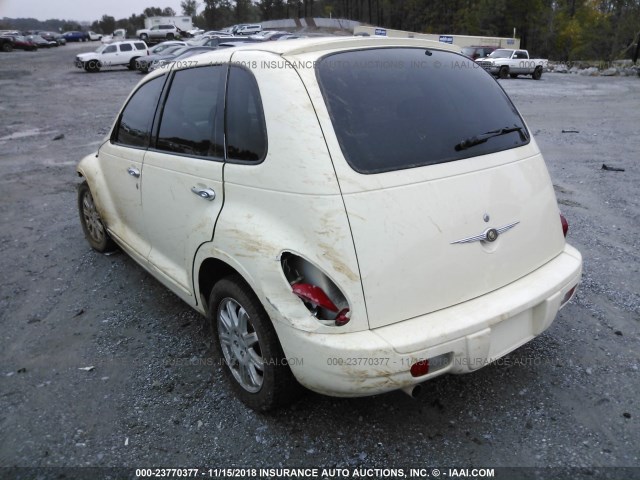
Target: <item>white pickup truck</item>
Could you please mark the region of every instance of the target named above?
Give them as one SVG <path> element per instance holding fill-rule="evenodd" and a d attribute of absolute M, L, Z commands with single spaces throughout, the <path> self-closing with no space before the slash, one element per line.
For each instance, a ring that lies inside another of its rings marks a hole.
<path fill-rule="evenodd" d="M 544 68 L 546 68 L 548 61 L 545 59 L 531 59 L 527 50 L 511 49 L 496 49 L 489 56 L 477 60 L 477 63 L 483 68 L 492 74 L 505 80 L 510 74 L 511 78 L 516 78 L 520 75 L 531 75 L 533 79 L 538 80 L 541 78 Z"/>

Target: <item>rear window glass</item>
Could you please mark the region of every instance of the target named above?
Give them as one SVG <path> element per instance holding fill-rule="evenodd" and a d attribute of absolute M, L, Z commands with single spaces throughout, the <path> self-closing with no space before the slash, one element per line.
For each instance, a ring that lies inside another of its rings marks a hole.
<path fill-rule="evenodd" d="M 442 163 L 500 151 L 520 146 L 529 142 L 529 135 L 520 116 L 506 94 L 492 77 L 471 60 L 458 54 L 421 48 L 381 48 L 337 53 L 325 57 L 317 63 L 317 76 L 342 151 L 352 168 L 361 173 L 376 173 Z M 513 130 L 470 146 L 468 141 L 474 137 L 482 140 L 490 132 L 499 132 L 503 129 Z"/>

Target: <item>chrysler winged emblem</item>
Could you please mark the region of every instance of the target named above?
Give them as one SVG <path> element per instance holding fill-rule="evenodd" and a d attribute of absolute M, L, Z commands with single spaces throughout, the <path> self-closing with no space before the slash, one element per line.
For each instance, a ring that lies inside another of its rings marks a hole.
<path fill-rule="evenodd" d="M 499 235 L 511 229 L 521 222 L 517 221 L 510 224 L 497 228 L 489 228 L 482 232 L 481 234 L 457 240 L 450 244 L 455 244 L 470 243 L 478 241 L 490 243 L 496 241 Z"/>

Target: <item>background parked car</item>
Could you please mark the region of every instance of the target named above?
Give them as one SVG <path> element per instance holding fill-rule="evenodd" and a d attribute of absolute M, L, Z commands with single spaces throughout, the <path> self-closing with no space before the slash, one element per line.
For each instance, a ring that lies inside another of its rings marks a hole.
<path fill-rule="evenodd" d="M 93 41 L 100 41 L 102 38 L 102 34 L 99 34 L 92 31 L 88 31 L 88 35 L 90 40 Z"/>
<path fill-rule="evenodd" d="M 172 40 L 181 36 L 181 31 L 174 25 L 165 24 L 167 25 L 155 25 L 149 29 L 141 29 L 136 32 L 136 36 L 142 40 L 147 41 L 147 40 L 151 41 Z"/>
<path fill-rule="evenodd" d="M 101 37 L 101 41 L 103 44 L 107 44 L 126 40 L 127 35 L 125 29 L 117 29 L 110 35 L 106 35 Z"/>
<path fill-rule="evenodd" d="M 276 40 L 291 33 L 284 31 L 271 31 L 263 31 L 257 34 L 249 36 L 251 39 L 259 41 Z"/>
<path fill-rule="evenodd" d="M 148 55 L 148 48 L 144 41 L 137 40 L 135 41 L 124 41 L 100 46 L 96 51 L 80 54 L 76 56 L 74 63 L 77 68 L 82 68 L 88 72 L 99 72 L 103 67 L 124 66 L 131 70 L 136 69 L 136 61 L 139 57 Z"/>
<path fill-rule="evenodd" d="M 50 32 L 42 31 L 37 34 L 49 42 L 51 46 L 55 46 L 66 45 L 66 39 L 61 35 L 55 32 Z"/>
<path fill-rule="evenodd" d="M 173 51 L 156 59 L 148 66 L 148 70 L 151 71 L 169 64 L 173 61 L 182 56 L 188 52 L 196 52 L 192 54 L 202 53 L 206 51 L 216 50 L 216 47 L 196 46 L 186 46 Z"/>
<path fill-rule="evenodd" d="M 8 52 L 12 51 L 14 47 L 13 42 L 13 38 L 9 36 L 0 35 L 0 51 Z"/>
<path fill-rule="evenodd" d="M 26 38 L 30 41 L 37 45 L 38 48 L 50 48 L 54 43 L 56 47 L 58 43 L 54 41 L 50 42 L 46 40 L 39 35 L 28 35 Z"/>
<path fill-rule="evenodd" d="M 248 42 L 260 41 L 259 40 L 255 40 L 249 36 L 212 36 L 210 37 L 204 37 L 197 41 L 193 41 L 189 42 L 190 45 L 197 46 L 202 46 L 217 47 L 222 43 L 235 42 L 249 43 Z"/>
<path fill-rule="evenodd" d="M 63 35 L 67 42 L 82 42 L 89 41 L 89 36 L 86 32 L 76 31 L 70 31 L 68 32 L 64 32 Z"/>
<path fill-rule="evenodd" d="M 490 46 L 470 46 L 462 48 L 462 54 L 474 60 L 486 57 L 492 53 L 498 47 Z"/>
<path fill-rule="evenodd" d="M 178 47 L 187 46 L 187 42 L 174 40 L 175 41 L 168 41 L 160 43 L 149 49 L 150 55 L 157 55 L 166 50 L 173 47 Z"/>
<path fill-rule="evenodd" d="M 185 45 L 168 45 L 158 53 L 152 54 L 138 58 L 136 66 L 139 71 L 143 73 L 148 73 L 152 64 L 161 60 L 173 58 L 173 52 L 184 49 Z"/>
<path fill-rule="evenodd" d="M 6 35 L 12 40 L 14 49 L 19 49 L 29 51 L 36 51 L 38 48 L 37 44 L 30 40 L 24 36 L 20 35 Z"/>
<path fill-rule="evenodd" d="M 258 24 L 252 24 L 248 25 L 244 25 L 237 29 L 235 33 L 237 35 L 251 35 L 256 34 L 262 31 L 262 26 Z"/>
<path fill-rule="evenodd" d="M 66 40 L 63 35 L 55 32 L 53 33 L 55 41 L 61 46 L 66 44 L 67 43 Z"/>

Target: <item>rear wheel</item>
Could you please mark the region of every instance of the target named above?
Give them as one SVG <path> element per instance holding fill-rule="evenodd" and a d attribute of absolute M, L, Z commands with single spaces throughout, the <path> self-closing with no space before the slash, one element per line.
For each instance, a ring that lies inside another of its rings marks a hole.
<path fill-rule="evenodd" d="M 498 75 L 500 79 L 505 79 L 507 78 L 509 74 L 509 70 L 508 67 L 504 66 L 500 68 Z"/>
<path fill-rule="evenodd" d="M 209 303 L 210 319 L 213 332 L 215 347 L 222 367 L 235 393 L 246 405 L 255 410 L 266 411 L 290 403 L 299 395 L 301 388 L 291 372 L 270 319 L 256 296 L 239 275 L 233 275 L 219 281 L 212 290 Z"/>
<path fill-rule="evenodd" d="M 148 35 L 144 33 L 140 35 L 140 39 L 144 41 L 147 41 L 148 39 Z"/>
<path fill-rule="evenodd" d="M 99 252 L 106 252 L 115 249 L 115 244 L 108 234 L 96 207 L 90 190 L 87 183 L 83 182 L 78 187 L 78 205 L 81 224 L 87 240 L 93 249 Z"/>
<path fill-rule="evenodd" d="M 536 67 L 532 75 L 532 78 L 535 80 L 540 80 L 540 79 L 542 75 L 542 67 Z"/>
<path fill-rule="evenodd" d="M 2 44 L 2 51 L 7 52 L 11 52 L 13 48 L 11 43 L 7 42 L 6 42 Z"/>
<path fill-rule="evenodd" d="M 137 68 L 137 57 L 130 59 L 128 66 L 126 67 L 130 70 L 136 70 Z"/>

